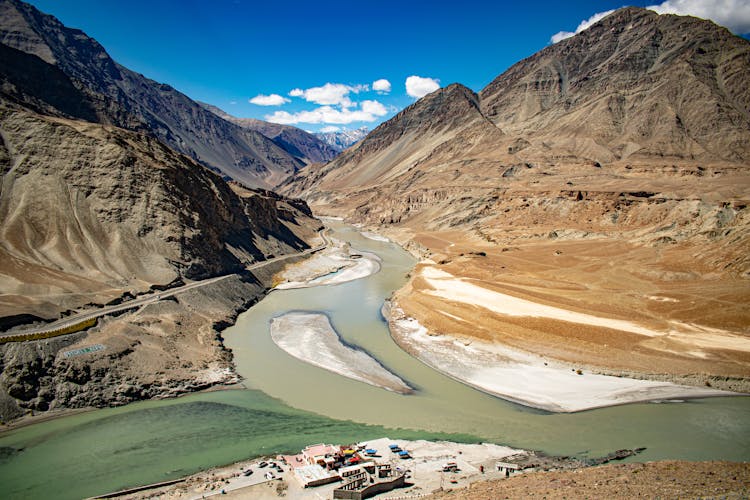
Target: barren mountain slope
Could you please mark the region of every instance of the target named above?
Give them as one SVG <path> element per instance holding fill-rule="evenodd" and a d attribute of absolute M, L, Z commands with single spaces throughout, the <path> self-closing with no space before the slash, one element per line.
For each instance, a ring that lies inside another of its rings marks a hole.
<path fill-rule="evenodd" d="M 629 8 L 620 10 L 578 35 L 550 47 L 512 67 L 476 96 L 457 84 L 441 89 L 415 103 L 324 168 L 302 173 L 282 186 L 285 191 L 304 197 L 319 211 L 376 227 L 429 260 L 415 272 L 409 284 L 395 296 L 395 303 L 433 332 L 489 340 L 595 370 L 670 378 L 698 384 L 727 382 L 722 387 L 747 389 L 750 372 L 750 286 L 750 129 L 747 82 L 750 74 L 750 44 L 710 22 Z M 512 317 L 474 304 L 467 296 L 440 296 L 429 279 L 433 267 L 454 276 L 456 282 L 483 286 L 499 305 L 503 294 L 598 317 L 635 321 L 659 333 L 654 337 L 563 321 L 554 317 Z"/>
<path fill-rule="evenodd" d="M 304 203 L 268 192 L 232 186 L 193 160 L 170 149 L 152 137 L 108 126 L 41 115 L 3 105 L 0 109 L 0 167 L 2 186 L 0 193 L 0 323 L 4 329 L 20 321 L 57 318 L 69 310 L 80 311 L 99 307 L 104 303 L 147 291 L 149 287 L 237 272 L 229 278 L 123 314 L 100 319 L 97 326 L 86 332 L 45 340 L 0 345 L 0 423 L 30 412 L 62 408 L 119 404 L 139 399 L 172 395 L 236 380 L 230 354 L 224 350 L 219 331 L 266 292 L 275 263 L 260 272 L 248 274 L 244 266 L 276 255 L 297 253 L 315 239 L 319 225 Z M 75 353 L 93 346 L 98 350 L 80 355 Z"/>
<path fill-rule="evenodd" d="M 702 161 L 728 160 L 741 162 L 750 160 L 750 144 L 747 133 L 750 121 L 750 43 L 709 21 L 684 16 L 662 15 L 643 9 L 625 7 L 576 36 L 553 45 L 513 66 L 487 86 L 480 94 L 483 113 L 509 133 L 522 137 L 531 143 L 519 156 L 526 159 L 550 158 L 549 149 L 602 163 L 623 160 L 695 159 Z"/>
<path fill-rule="evenodd" d="M 73 116 L 138 131 L 148 131 L 170 147 L 197 160 L 227 176 L 251 186 L 271 188 L 296 171 L 303 163 L 260 133 L 243 128 L 220 118 L 168 85 L 160 84 L 121 66 L 111 59 L 103 47 L 81 31 L 65 27 L 54 17 L 41 13 L 32 6 L 16 0 L 1 0 L 0 5 L 0 43 L 37 57 L 42 61 L 62 71 L 84 98 L 83 106 L 94 110 L 94 116 Z M 21 85 L 16 82 L 16 90 L 50 102 L 48 94 L 55 92 L 53 87 Z M 71 117 L 69 109 L 60 108 L 61 112 Z"/>
<path fill-rule="evenodd" d="M 148 136 L 90 123 L 38 116 L 21 110 L 0 109 L 0 126 L 3 181 L 0 197 L 0 244 L 3 297 L 0 316 L 24 311 L 47 317 L 91 299 L 86 294 L 118 296 L 125 289 L 143 289 L 154 283 L 165 284 L 179 277 L 192 279 L 240 271 L 246 264 L 264 259 L 266 255 L 300 250 L 308 245 L 285 226 L 279 206 L 287 202 L 269 193 L 240 199 L 219 177 L 188 158 L 178 154 Z M 295 214 L 306 219 L 308 215 L 295 210 Z"/>

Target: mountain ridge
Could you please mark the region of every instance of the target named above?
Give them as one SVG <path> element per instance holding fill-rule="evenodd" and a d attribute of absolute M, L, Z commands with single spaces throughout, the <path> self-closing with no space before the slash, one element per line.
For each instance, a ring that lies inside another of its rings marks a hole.
<path fill-rule="evenodd" d="M 330 132 L 317 132 L 314 135 L 332 147 L 338 152 L 344 151 L 364 138 L 368 133 L 368 129 L 365 125 L 356 129 L 352 130 L 347 129 Z"/>
<path fill-rule="evenodd" d="M 199 102 L 202 106 L 223 119 L 236 124 L 246 129 L 259 132 L 293 156 L 301 160 L 306 164 L 315 163 L 324 163 L 334 158 L 340 152 L 321 140 L 315 135 L 293 126 L 273 123 L 251 118 L 238 118 L 213 105 Z"/>
<path fill-rule="evenodd" d="M 305 164 L 291 155 L 261 134 L 221 119 L 170 86 L 153 81 L 116 63 L 101 45 L 82 31 L 66 27 L 52 16 L 40 12 L 32 6 L 16 0 L 1 0 L 0 5 L 0 43 L 36 56 L 63 71 L 95 110 L 98 122 L 137 131 L 148 131 L 172 148 L 197 160 L 228 177 L 253 187 L 272 188 Z"/>

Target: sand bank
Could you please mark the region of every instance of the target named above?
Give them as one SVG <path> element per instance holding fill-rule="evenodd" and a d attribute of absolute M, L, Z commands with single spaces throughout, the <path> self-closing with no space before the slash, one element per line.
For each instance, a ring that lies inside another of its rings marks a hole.
<path fill-rule="evenodd" d="M 276 317 L 271 321 L 270 330 L 273 341 L 282 349 L 294 357 L 303 361 L 346 377 L 405 395 L 414 391 L 406 382 L 382 366 L 379 362 L 363 351 L 345 345 L 324 314 L 295 312 Z"/>
<path fill-rule="evenodd" d="M 334 285 L 366 277 L 378 272 L 381 267 L 381 259 L 375 254 L 353 250 L 349 245 L 338 240 L 333 240 L 331 246 L 307 259 L 289 266 L 276 276 L 279 282 L 275 287 L 279 289 L 302 288 L 317 286 Z"/>
<path fill-rule="evenodd" d="M 448 335 L 430 335 L 425 327 L 413 318 L 406 317 L 401 309 L 392 305 L 389 322 L 393 339 L 409 353 L 435 369 L 459 381 L 492 395 L 528 406 L 555 412 L 573 412 L 602 407 L 644 401 L 737 395 L 733 393 L 704 388 L 677 385 L 672 383 L 640 380 L 586 373 L 579 374 L 569 366 L 506 347 L 474 340 L 465 342 Z"/>
<path fill-rule="evenodd" d="M 392 241 L 388 238 L 384 236 L 377 233 L 366 231 L 362 231 L 361 233 L 364 237 L 375 241 L 386 242 L 390 242 Z"/>

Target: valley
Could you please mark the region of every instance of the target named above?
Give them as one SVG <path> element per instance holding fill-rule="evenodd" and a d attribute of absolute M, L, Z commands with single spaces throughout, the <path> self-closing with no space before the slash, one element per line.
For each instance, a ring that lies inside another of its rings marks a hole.
<path fill-rule="evenodd" d="M 750 442 L 750 46 L 748 40 L 707 19 L 630 6 L 596 14 L 574 32 L 560 32 L 534 54 L 506 65 L 470 57 L 488 44 L 462 52 L 471 86 L 404 72 L 404 94 L 380 73 L 343 82 L 301 80 L 318 69 L 345 68 L 359 58 L 321 58 L 315 44 L 264 32 L 242 4 L 242 29 L 224 29 L 241 18 L 226 13 L 219 23 L 205 5 L 169 14 L 160 46 L 145 38 L 111 39 L 113 54 L 167 52 L 162 74 L 191 75 L 174 86 L 151 79 L 116 61 L 98 40 L 21 0 L 0 0 L 0 482 L 11 497 L 45 498 L 54 480 L 62 498 L 79 498 L 152 482 L 171 481 L 227 463 L 291 452 L 314 442 L 360 443 L 372 438 L 452 440 L 451 451 L 466 443 L 506 445 L 547 465 L 582 467 L 624 451 L 628 462 L 660 461 L 628 472 L 669 475 L 670 460 L 747 462 Z M 242 91 L 222 67 L 255 58 Z M 414 486 L 408 493 L 444 493 L 444 477 L 431 473 L 429 492 Z M 294 62 L 264 47 L 295 42 Z M 513 491 L 555 492 L 531 479 Z M 202 472 L 203 493 L 218 486 L 214 473 Z M 205 88 L 208 73 L 235 90 Z M 747 467 L 715 462 L 723 477 Z M 180 59 L 193 39 L 201 41 L 189 59 Z M 496 492 L 496 482 L 463 491 Z M 493 71 L 491 79 L 470 71 L 475 65 Z M 729 494 L 744 491 L 721 479 Z M 220 51 L 213 38 L 233 41 Z M 612 481 L 612 469 L 601 468 L 601 477 Z M 672 475 L 685 479 L 679 462 Z"/>

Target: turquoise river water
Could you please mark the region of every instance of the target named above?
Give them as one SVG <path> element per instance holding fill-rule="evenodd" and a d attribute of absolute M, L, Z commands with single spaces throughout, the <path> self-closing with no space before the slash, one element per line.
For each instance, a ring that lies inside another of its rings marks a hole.
<path fill-rule="evenodd" d="M 392 340 L 380 312 L 384 299 L 403 284 L 415 260 L 395 244 L 365 239 L 353 227 L 332 222 L 334 237 L 350 241 L 355 249 L 377 253 L 384 261 L 379 274 L 340 285 L 271 292 L 265 299 L 240 316 L 236 324 L 224 332 L 227 346 L 233 350 L 238 371 L 245 379 L 246 390 L 231 390 L 191 395 L 172 400 L 135 403 L 124 407 L 91 411 L 29 426 L 0 435 L 0 490 L 6 498 L 80 498 L 131 486 L 179 477 L 202 469 L 255 456 L 295 450 L 315 442 L 353 442 L 380 436 L 485 441 L 567 455 L 599 456 L 620 448 L 647 447 L 637 460 L 651 460 L 664 458 L 750 460 L 750 397 L 715 398 L 674 403 L 633 404 L 570 414 L 551 414 L 522 407 L 484 394 L 447 378 L 401 351 Z M 275 346 L 269 337 L 268 324 L 271 317 L 295 310 L 325 312 L 345 341 L 362 348 L 419 390 L 414 395 L 400 395 L 345 378 L 297 360 Z"/>

